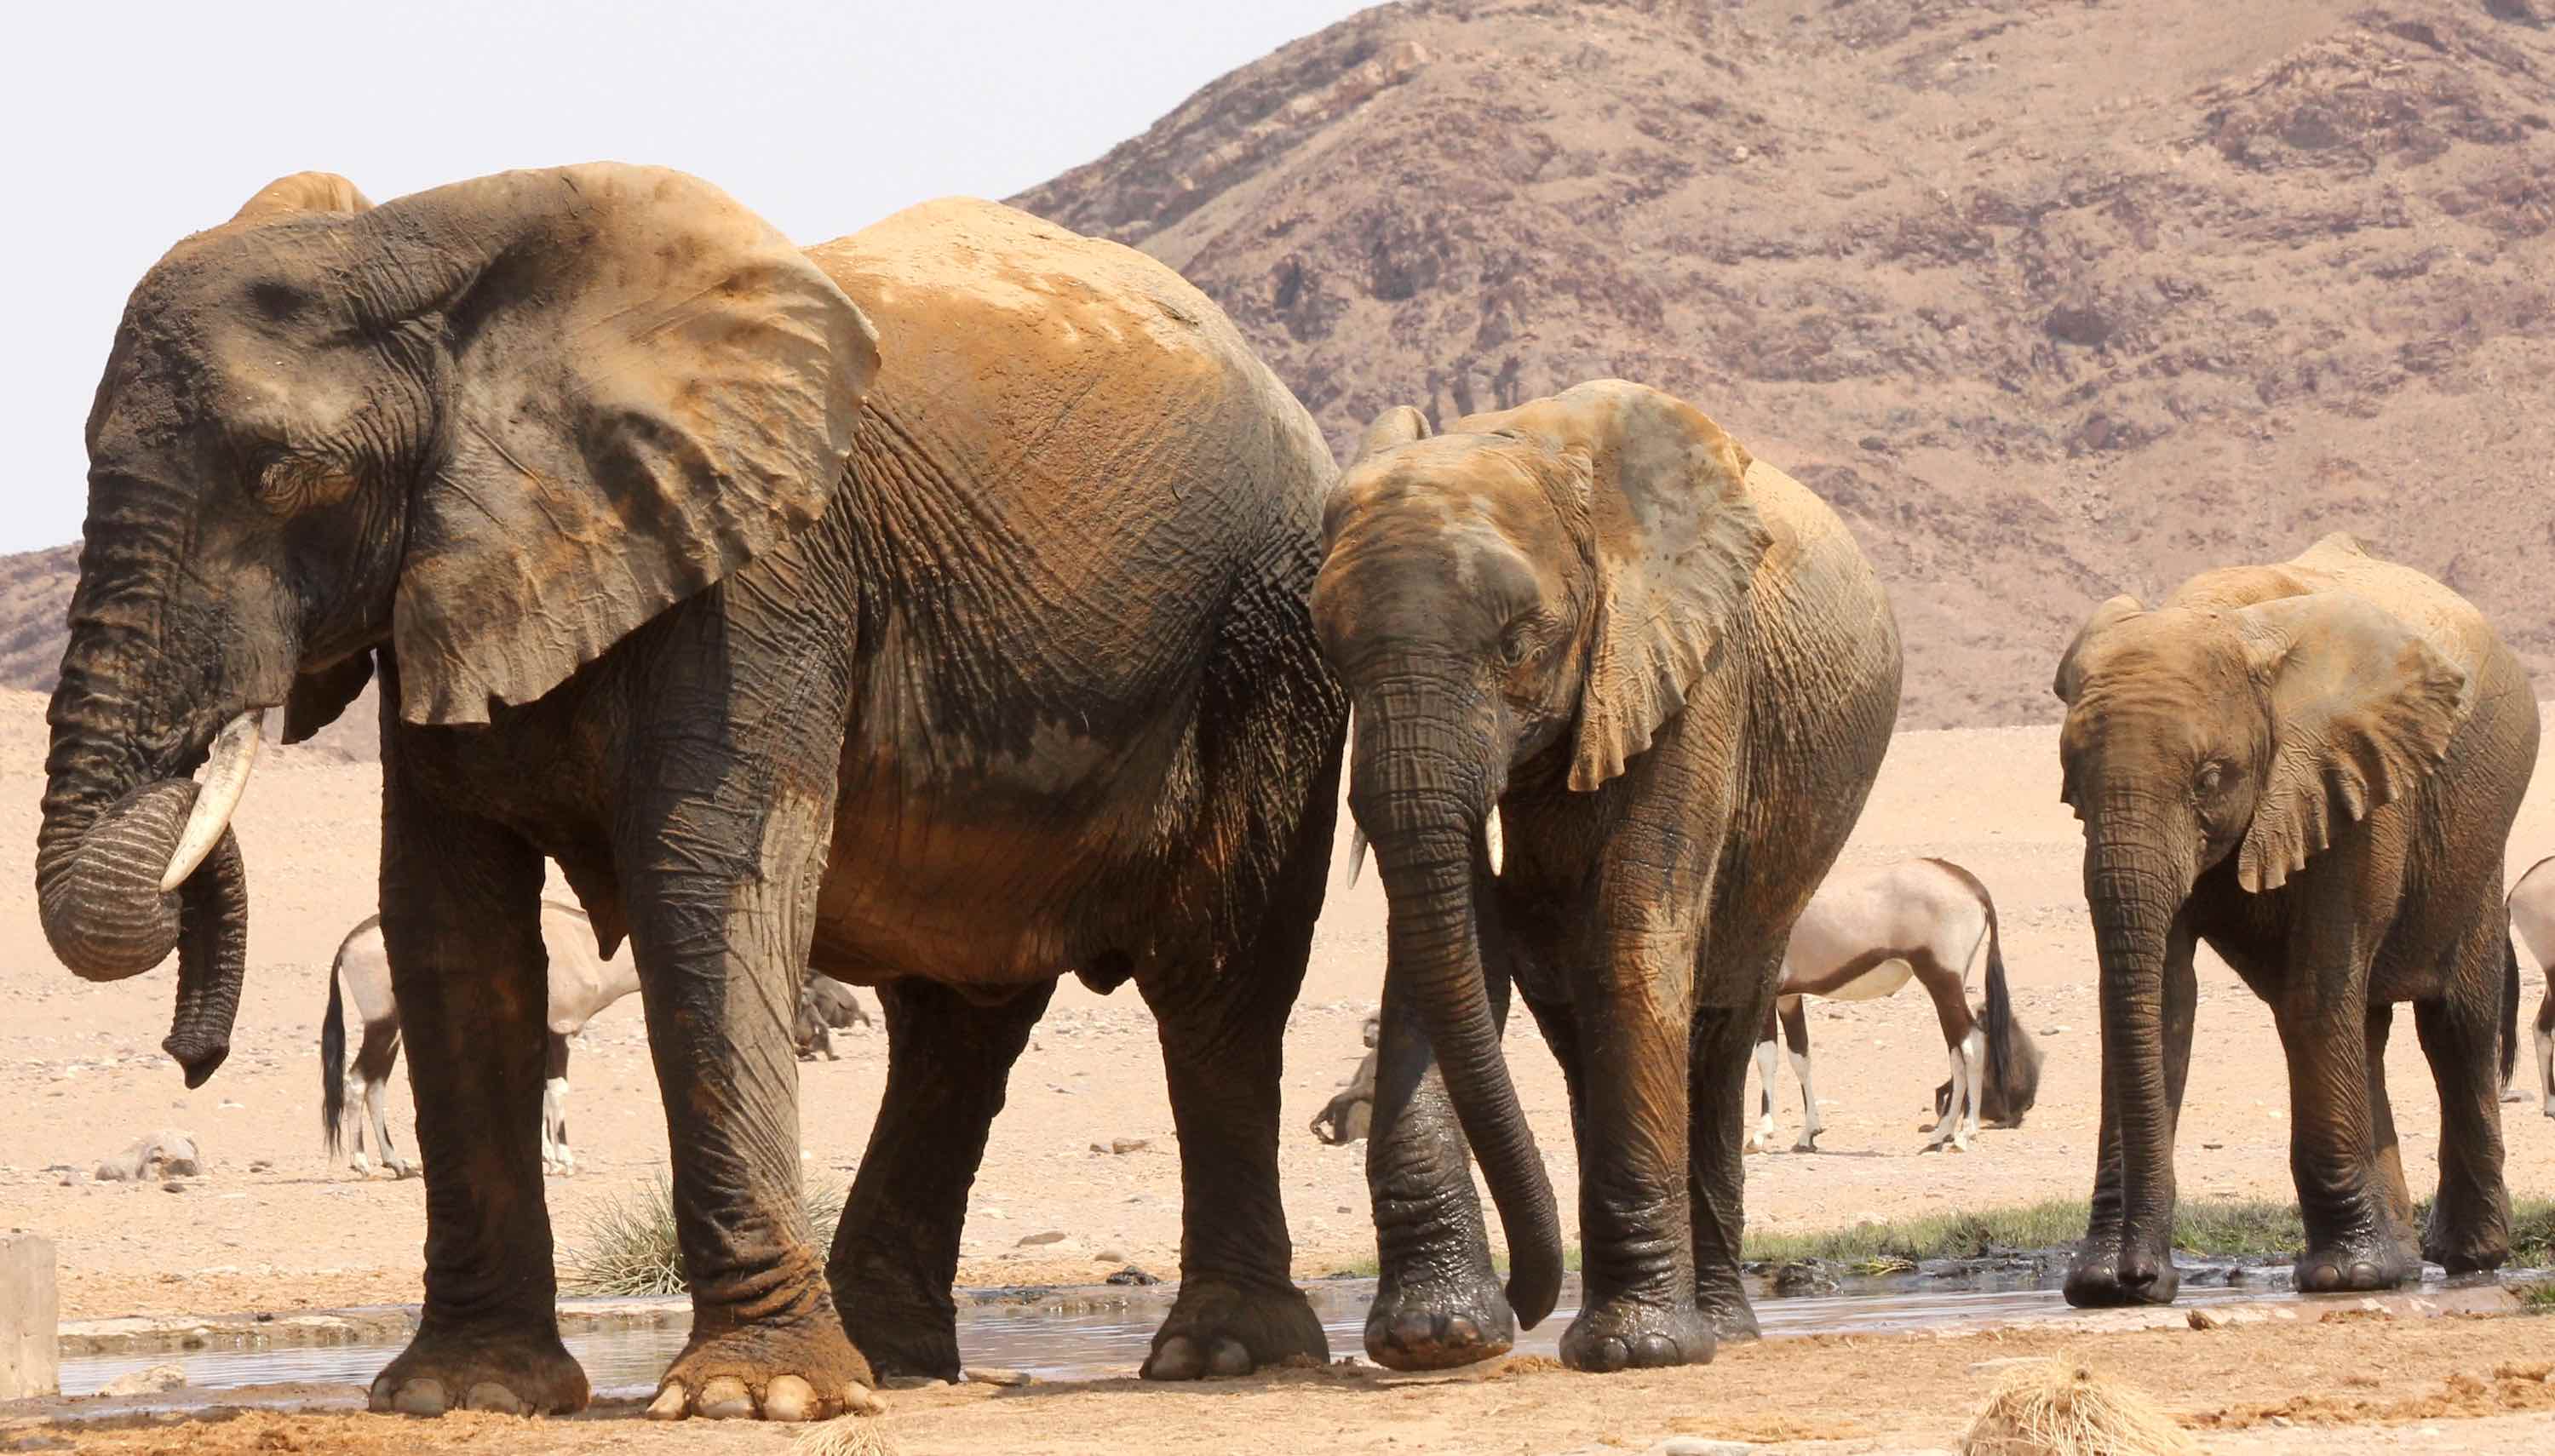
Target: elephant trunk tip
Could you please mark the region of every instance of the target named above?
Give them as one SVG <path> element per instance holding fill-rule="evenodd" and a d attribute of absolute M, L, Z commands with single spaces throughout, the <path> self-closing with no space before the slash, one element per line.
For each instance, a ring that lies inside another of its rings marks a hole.
<path fill-rule="evenodd" d="M 189 1031 L 172 1031 L 162 1042 L 162 1049 L 180 1064 L 187 1090 L 194 1090 L 203 1086 L 226 1060 L 231 1047 L 226 1036 L 217 1037 Z"/>

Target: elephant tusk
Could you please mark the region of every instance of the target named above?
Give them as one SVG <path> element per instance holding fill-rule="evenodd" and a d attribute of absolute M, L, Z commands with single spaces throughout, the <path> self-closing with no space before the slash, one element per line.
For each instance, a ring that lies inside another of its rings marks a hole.
<path fill-rule="evenodd" d="M 1485 817 L 1484 828 L 1487 855 L 1492 876 L 1496 879 L 1501 874 L 1504 863 L 1504 838 L 1500 810 L 1495 804 Z"/>
<path fill-rule="evenodd" d="M 1352 817 L 1349 865 L 1347 869 L 1345 884 L 1353 887 L 1359 879 L 1368 852 L 1368 842 L 1362 828 Z M 1347 720 L 1346 751 L 1353 756 L 1357 747 L 1355 709 L 1352 705 Z"/>
<path fill-rule="evenodd" d="M 223 728 L 213 744 L 199 789 L 168 866 L 159 883 L 164 894 L 182 885 L 218 843 L 243 792 L 261 745 L 266 709 L 240 714 Z"/>

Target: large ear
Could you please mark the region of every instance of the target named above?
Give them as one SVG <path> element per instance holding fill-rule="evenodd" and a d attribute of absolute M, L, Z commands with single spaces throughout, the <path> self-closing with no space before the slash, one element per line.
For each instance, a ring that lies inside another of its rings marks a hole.
<path fill-rule="evenodd" d="M 322 172 L 302 172 L 277 179 L 260 189 L 228 220 L 232 224 L 257 223 L 277 217 L 307 213 L 363 213 L 374 206 L 350 181 L 341 176 Z"/>
<path fill-rule="evenodd" d="M 2405 792 L 2437 768 L 2469 707 L 2467 674 L 2407 623 L 2364 597 L 2344 591 L 2325 591 L 2272 600 L 2232 613 L 2255 680 L 2268 688 L 2275 739 L 2271 763 L 2239 854 L 2239 881 L 2250 893 L 2275 889 L 2329 843 L 2335 832 Z"/>
<path fill-rule="evenodd" d="M 2124 594 L 2115 596 L 2102 603 L 2088 619 L 2061 658 L 2054 677 L 2052 690 L 2063 702 L 2073 705 L 2100 640 L 2119 623 L 2141 614 L 2144 609 L 2134 597 Z"/>
<path fill-rule="evenodd" d="M 1541 439 L 1587 476 L 1599 591 L 1569 782 L 1573 790 L 1592 790 L 1623 773 L 1628 760 L 1647 749 L 1658 727 L 1679 711 L 1736 612 L 1769 541 L 1745 486 L 1750 457 L 1707 417 L 1676 399 L 1642 386 L 1607 380 L 1502 416 L 1508 427 Z"/>
<path fill-rule="evenodd" d="M 392 624 L 407 720 L 426 723 L 483 723 L 493 702 L 536 700 L 640 625 L 818 520 L 832 498 L 879 356 L 874 328 L 842 292 L 775 228 L 705 182 L 669 170 L 592 165 L 489 177 L 383 204 L 358 223 L 428 282 L 416 313 L 438 322 L 449 362 L 437 447 L 413 507 Z"/>
<path fill-rule="evenodd" d="M 1426 438 L 1431 432 L 1423 414 L 1413 406 L 1395 406 L 1378 415 L 1362 435 L 1352 463 L 1389 448 Z"/>

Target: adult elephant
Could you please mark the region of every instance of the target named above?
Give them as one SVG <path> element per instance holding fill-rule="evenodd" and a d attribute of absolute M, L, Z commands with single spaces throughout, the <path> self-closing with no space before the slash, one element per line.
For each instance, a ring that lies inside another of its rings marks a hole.
<path fill-rule="evenodd" d="M 2084 881 L 2100 956 L 2104 1070 L 2100 1153 L 2089 1228 L 2065 1286 L 2077 1306 L 2171 1301 L 2179 1283 L 2170 1257 L 2175 1196 L 2173 1144 L 2194 1023 L 2194 946 L 2204 939 L 2271 1009 L 2290 1076 L 2291 1161 L 2307 1238 L 2295 1274 L 2303 1290 L 2380 1289 L 2415 1279 L 2425 1257 L 2456 1273 L 2497 1267 L 2509 1247 L 2495 1060 L 2507 945 L 2501 903 L 2504 844 L 2534 763 L 2539 719 L 2524 671 L 2480 614 L 2445 586 L 2334 534 L 2286 563 L 2223 568 L 2190 579 L 2153 611 L 2123 595 L 2099 607 L 2060 662 L 2054 690 L 2069 706 L 2060 741 L 2065 798 L 2085 825 Z M 2394 1004 L 2410 1001 L 2442 1103 L 2439 1193 L 2418 1246 L 2381 1065 Z"/>
<path fill-rule="evenodd" d="M 1891 612 L 1872 569 L 1836 517 L 1807 490 L 1750 454 L 1690 405 L 1637 384 L 1602 380 L 1506 412 L 1468 417 L 1437 436 L 1406 407 L 1378 418 L 1327 509 L 1314 612 L 1323 650 L 1354 702 L 1350 806 L 1379 861 L 1389 901 L 1388 965 L 1369 1172 L 1383 1273 L 1364 1338 L 1373 1358 L 1398 1369 L 1446 1367 L 1491 1357 L 1552 1309 L 1562 1269 L 1552 1192 L 1498 1044 L 1514 980 L 1566 1074 L 1579 1158 L 1586 1303 L 1559 1345 L 1566 1364 L 1601 1370 L 1709 1360 L 1716 1335 L 1755 1332 L 1740 1273 L 1743 1082 L 1793 923 L 1844 845 L 1885 753 L 1897 705 L 1901 657 Z M 1509 1235 L 1513 1274 L 1505 1292 L 1494 1276 L 1464 1149 L 1477 1153 Z"/>
<path fill-rule="evenodd" d="M 180 949 L 176 1055 L 198 1082 L 221 1060 L 241 976 L 247 901 L 230 812 L 268 708 L 284 706 L 287 742 L 329 722 L 376 669 L 384 685 L 383 921 L 411 1050 L 428 1199 L 425 1315 L 414 1341 L 372 1387 L 376 1407 L 574 1409 L 588 1387 L 558 1339 L 540 1162 L 543 855 L 556 859 L 607 948 L 632 943 L 670 1135 L 674 1201 L 696 1319 L 653 1411 L 803 1417 L 842 1407 L 874 1374 L 957 1375 L 951 1287 L 967 1191 L 1014 1061 L 1062 971 L 1110 990 L 1132 978 L 1157 1016 L 1184 1165 L 1183 1284 L 1145 1369 L 1172 1379 L 1326 1353 L 1320 1326 L 1293 1284 L 1276 1170 L 1280 1038 L 1322 898 L 1346 700 L 1320 667 L 1307 607 L 1332 460 L 1313 423 L 1208 300 L 1142 255 L 977 200 L 929 203 L 803 254 L 721 191 L 667 170 L 588 166 L 495 175 L 369 207 L 340 179 L 292 178 L 156 265 L 128 304 L 89 425 L 90 512 L 53 728 L 38 876 L 45 928 L 61 959 L 88 978 L 131 976 Z M 884 1102 L 828 1263 L 812 1249 L 800 1207 L 791 1014 L 808 965 L 880 990 L 892 1041 Z"/>

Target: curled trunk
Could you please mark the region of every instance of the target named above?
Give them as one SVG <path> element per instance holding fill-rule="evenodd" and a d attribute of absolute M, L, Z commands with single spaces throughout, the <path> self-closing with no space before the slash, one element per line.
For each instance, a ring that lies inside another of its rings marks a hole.
<path fill-rule="evenodd" d="M 229 731 L 210 775 L 222 801 L 199 803 L 199 786 L 176 775 L 205 742 L 190 730 L 185 696 L 166 684 L 184 674 L 170 670 L 160 652 L 160 599 L 147 564 L 93 548 L 83 553 L 81 586 L 73 601 L 70 644 L 48 714 L 52 735 L 36 868 L 40 920 L 56 956 L 84 980 L 121 980 L 144 972 L 179 953 L 179 992 L 167 1049 L 183 1067 L 189 1087 L 200 1085 L 225 1058 L 245 970 L 246 901 L 244 864 L 226 815 L 247 773 L 242 752 L 253 753 L 254 730 Z M 205 846 L 200 864 L 172 879 L 182 840 Z"/>

